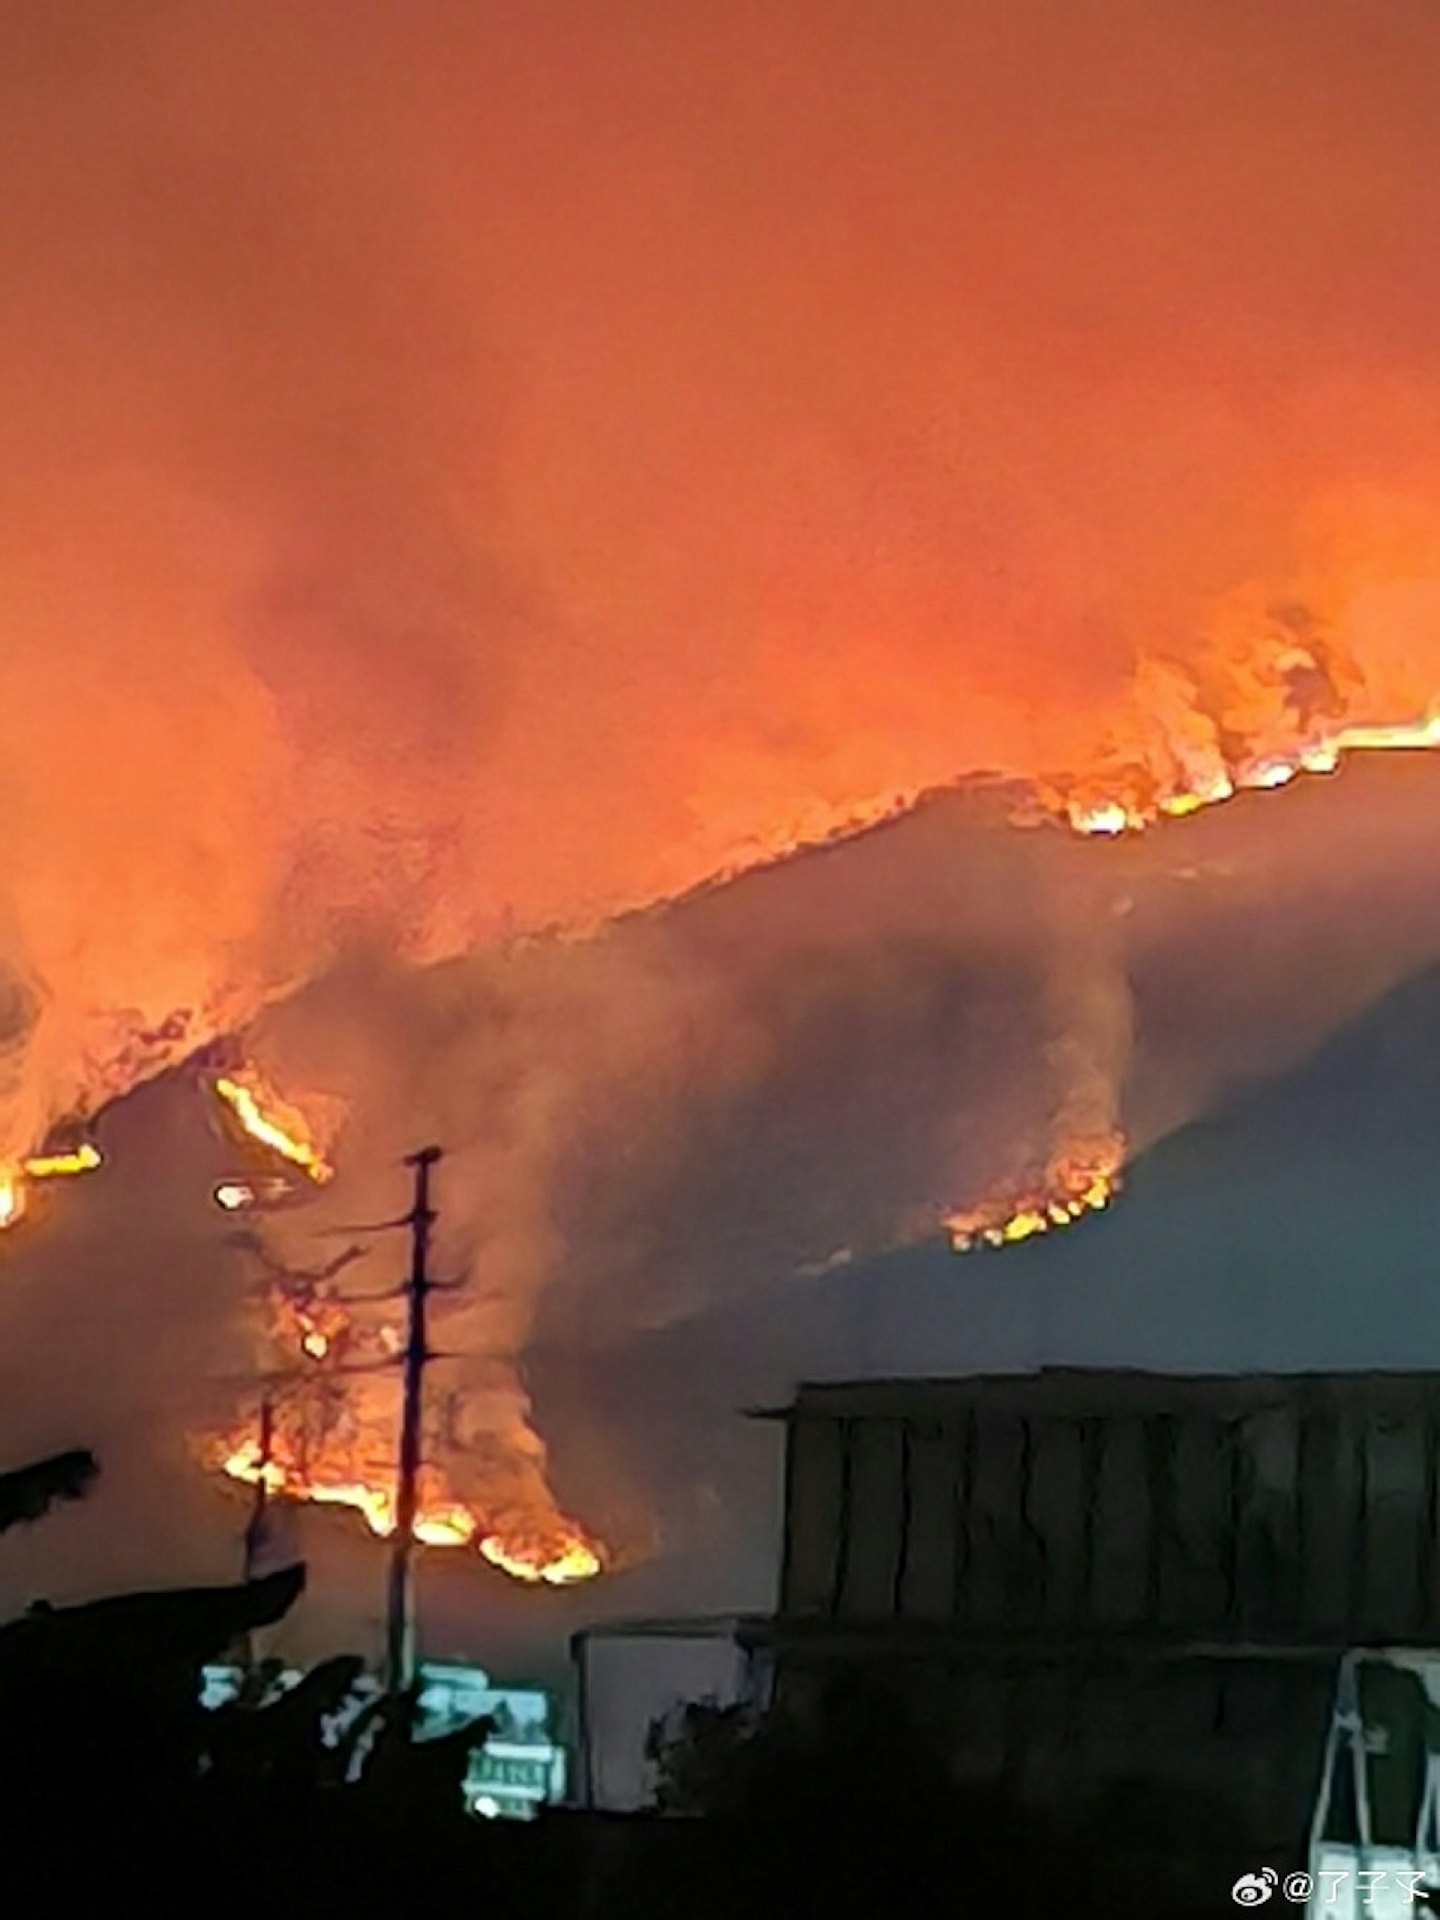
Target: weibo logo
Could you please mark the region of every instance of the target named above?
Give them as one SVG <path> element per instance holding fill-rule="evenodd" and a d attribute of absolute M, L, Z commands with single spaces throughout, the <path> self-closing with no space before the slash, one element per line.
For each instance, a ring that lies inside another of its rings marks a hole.
<path fill-rule="evenodd" d="M 1272 1868 L 1265 1868 L 1261 1872 L 1242 1875 L 1232 1887 L 1232 1898 L 1236 1904 L 1245 1907 L 1255 1907 L 1265 1903 L 1271 1898 L 1278 1884 L 1278 1875 Z"/>

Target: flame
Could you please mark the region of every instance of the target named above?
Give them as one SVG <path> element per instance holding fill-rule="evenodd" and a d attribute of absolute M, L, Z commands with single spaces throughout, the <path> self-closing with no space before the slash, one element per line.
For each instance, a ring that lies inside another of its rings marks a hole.
<path fill-rule="evenodd" d="M 1145 831 L 1163 819 L 1181 818 L 1227 802 L 1241 792 L 1278 790 L 1306 777 L 1332 776 L 1354 755 L 1391 751 L 1426 751 L 1440 747 L 1440 704 L 1415 718 L 1396 721 L 1354 721 L 1305 733 L 1281 750 L 1253 746 L 1232 762 L 1220 752 L 1224 730 L 1216 726 L 1211 739 L 1196 742 L 1194 705 L 1185 706 L 1187 725 L 1167 732 L 1163 724 L 1168 682 L 1152 674 L 1148 692 L 1159 694 L 1152 719 L 1162 720 L 1163 748 L 1081 781 L 1040 783 L 1047 809 L 1081 835 L 1106 839 Z M 1100 1150 L 1070 1146 L 1057 1155 L 1034 1190 L 989 1201 L 946 1218 L 945 1225 L 956 1251 L 1009 1245 L 1061 1228 L 1108 1206 L 1119 1190 L 1125 1151 L 1124 1139 L 1115 1134 Z M 1263 685 L 1282 684 L 1289 669 L 1317 665 L 1313 656 L 1277 648 L 1260 654 L 1260 669 L 1251 673 Z M 1151 765 L 1158 756 L 1173 770 L 1169 780 L 1156 778 Z"/>
<path fill-rule="evenodd" d="M 414 1527 L 415 1538 L 423 1544 L 442 1547 L 466 1545 L 474 1536 L 477 1524 L 475 1517 L 466 1509 L 457 1505 L 427 1510 L 418 1515 Z"/>
<path fill-rule="evenodd" d="M 567 1584 L 594 1577 L 603 1569 L 602 1555 L 575 1530 L 545 1541 L 513 1540 L 482 1530 L 483 1523 L 473 1510 L 451 1499 L 436 1497 L 423 1500 L 414 1522 L 413 1537 L 419 1544 L 436 1548 L 455 1548 L 477 1543 L 479 1553 L 491 1564 L 524 1583 Z M 312 1478 L 286 1459 L 283 1443 L 265 1459 L 258 1441 L 252 1438 L 232 1450 L 219 1462 L 222 1473 L 252 1487 L 263 1483 L 268 1492 L 319 1505 L 338 1505 L 360 1512 L 371 1532 L 382 1539 L 394 1536 L 397 1522 L 392 1490 L 374 1482 Z"/>
<path fill-rule="evenodd" d="M 1097 769 L 1082 777 L 1036 782 L 1042 811 L 1083 836 L 1113 839 L 1224 804 L 1241 792 L 1278 790 L 1304 778 L 1333 776 L 1355 755 L 1392 751 L 1427 751 L 1440 747 L 1440 702 L 1398 721 L 1358 714 L 1364 683 L 1359 671 L 1293 614 L 1272 614 L 1266 632 L 1242 631 L 1197 681 L 1175 667 L 1151 661 L 1138 670 L 1126 741 L 1097 756 Z M 1119 1189 L 1126 1144 L 1117 1132 L 1096 1148 L 1066 1141 L 1034 1188 L 1004 1195 L 948 1217 L 944 1224 L 957 1251 L 1013 1244 L 1063 1227 L 1109 1205 Z"/>
<path fill-rule="evenodd" d="M 1051 811 L 1059 813 L 1078 834 L 1109 837 L 1146 830 L 1162 818 L 1181 817 L 1227 801 L 1241 791 L 1274 790 L 1307 775 L 1333 775 L 1350 756 L 1385 751 L 1440 748 L 1440 710 L 1438 706 L 1422 717 L 1395 722 L 1350 724 L 1321 733 L 1284 752 L 1268 752 L 1232 766 L 1213 766 L 1208 773 L 1178 785 L 1156 784 L 1141 766 L 1130 767 L 1117 776 L 1114 790 L 1107 791 L 1104 776 L 1076 783 L 1046 782 Z"/>
<path fill-rule="evenodd" d="M 393 1403 L 382 1409 L 364 1404 L 362 1378 L 341 1378 L 338 1366 L 374 1377 L 375 1362 L 391 1359 L 393 1327 L 352 1318 L 351 1305 L 333 1291 L 332 1275 L 282 1274 L 268 1290 L 269 1334 L 281 1353 L 293 1357 L 272 1400 L 265 1449 L 256 1433 L 223 1441 L 206 1453 L 227 1477 L 303 1502 L 347 1507 L 359 1512 L 376 1537 L 391 1538 L 398 1527 L 393 1459 Z M 602 1570 L 601 1554 L 572 1522 L 551 1510 L 537 1524 L 518 1517 L 513 1526 L 500 1526 L 457 1497 L 435 1465 L 421 1468 L 413 1538 L 429 1548 L 462 1548 L 473 1544 L 486 1559 L 521 1581 L 560 1584 L 589 1577 Z"/>
<path fill-rule="evenodd" d="M 25 1191 L 23 1177 L 16 1168 L 0 1167 L 0 1230 L 8 1228 L 22 1217 L 25 1209 Z"/>
<path fill-rule="evenodd" d="M 364 1380 L 389 1366 L 400 1343 L 394 1326 L 357 1315 L 333 1287 L 331 1273 L 307 1274 L 276 1270 L 266 1301 L 269 1338 L 286 1359 L 272 1406 L 267 1450 L 253 1434 L 205 1447 L 206 1459 L 229 1478 L 304 1502 L 353 1508 L 377 1537 L 392 1538 L 398 1526 L 393 1459 L 394 1406 L 381 1411 L 366 1402 Z M 456 1496 L 439 1472 L 428 1464 L 422 1471 L 412 1537 L 429 1548 L 475 1547 L 485 1559 L 521 1581 L 560 1584 L 591 1577 L 602 1570 L 602 1554 L 571 1521 L 549 1509 L 538 1523 L 502 1527 Z M 253 1069 L 247 1068 L 214 1081 L 215 1092 L 250 1136 L 319 1183 L 334 1173 L 304 1115 L 277 1095 Z M 234 1178 L 215 1187 L 213 1198 L 223 1209 L 237 1212 L 257 1202 L 272 1182 Z"/>
<path fill-rule="evenodd" d="M 1121 1188 L 1125 1142 L 1117 1135 L 1086 1151 L 1058 1156 L 1035 1191 L 950 1215 L 944 1223 L 955 1252 L 1002 1247 L 1072 1225 L 1089 1214 L 1106 1209 Z"/>
<path fill-rule="evenodd" d="M 31 1156 L 22 1162 L 22 1171 L 28 1179 L 36 1180 L 77 1175 L 97 1168 L 103 1162 L 100 1152 L 91 1143 L 84 1143 L 75 1150 Z"/>
<path fill-rule="evenodd" d="M 227 1211 L 238 1212 L 254 1207 L 269 1207 L 290 1203 L 296 1196 L 296 1185 L 288 1178 L 270 1178 L 266 1179 L 232 1179 L 221 1182 L 214 1188 L 212 1196 L 216 1205 Z"/>
<path fill-rule="evenodd" d="M 230 1075 L 215 1078 L 214 1093 L 226 1104 L 248 1136 L 299 1169 L 319 1185 L 331 1179 L 334 1170 L 315 1143 L 310 1126 L 298 1109 L 281 1100 L 251 1067 Z M 221 1205 L 232 1207 L 246 1204 L 241 1196 L 244 1183 L 232 1183 L 215 1194 Z M 233 1197 L 221 1199 L 221 1191 Z"/>
<path fill-rule="evenodd" d="M 0 1164 L 0 1230 L 10 1227 L 23 1217 L 27 1204 L 27 1186 L 33 1182 L 79 1175 L 91 1171 L 102 1164 L 102 1155 L 92 1143 L 86 1142 L 74 1149 L 30 1155 L 16 1162 Z"/>
<path fill-rule="evenodd" d="M 485 1559 L 517 1579 L 527 1583 L 544 1583 L 558 1586 L 592 1578 L 601 1571 L 602 1563 L 596 1552 L 579 1537 L 522 1546 L 508 1545 L 497 1536 L 490 1535 L 481 1540 L 479 1550 Z"/>
<path fill-rule="evenodd" d="M 340 1505 L 360 1512 L 372 1532 L 383 1539 L 392 1536 L 396 1526 L 393 1498 L 389 1489 L 359 1481 L 313 1480 L 286 1458 L 283 1441 L 267 1459 L 255 1439 L 243 1443 L 221 1461 L 221 1470 L 229 1477 L 251 1485 L 263 1484 L 268 1492 L 315 1504 Z M 424 1511 L 416 1517 L 415 1538 L 423 1538 L 422 1528 L 428 1528 L 430 1515 Z"/>

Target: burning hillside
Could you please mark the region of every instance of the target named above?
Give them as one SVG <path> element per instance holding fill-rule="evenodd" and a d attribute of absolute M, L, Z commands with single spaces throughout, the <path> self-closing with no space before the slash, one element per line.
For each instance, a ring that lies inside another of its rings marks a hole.
<path fill-rule="evenodd" d="M 394 1531 L 394 1397 L 355 1377 L 356 1369 L 392 1367 L 400 1340 L 393 1323 L 366 1330 L 324 1284 L 316 1291 L 293 1277 L 272 1292 L 267 1336 L 299 1371 L 288 1388 L 292 1405 L 261 1446 L 252 1435 L 226 1439 L 209 1452 L 229 1476 L 302 1500 L 352 1507 L 382 1536 Z M 1094 1131 L 1095 1101 L 1106 1119 L 1118 1119 L 1119 1063 L 1099 1060 L 1076 1035 L 1094 1024 L 1068 987 L 1056 1016 L 1065 1029 L 1062 1070 L 1070 1075 L 1052 1124 L 1053 1156 L 1031 1184 L 1009 1185 L 944 1215 L 944 1225 L 955 1250 L 998 1249 L 1064 1228 L 1106 1208 L 1122 1188 L 1126 1143 L 1117 1125 Z M 602 1560 L 579 1528 L 556 1509 L 540 1477 L 503 1532 L 494 1529 L 480 1508 L 461 1502 L 439 1468 L 430 1467 L 416 1537 L 428 1545 L 470 1546 L 517 1578 L 561 1583 L 599 1572 Z M 1082 835 L 1109 834 L 1095 810 L 1126 808 L 1123 831 L 1195 813 L 1241 791 L 1275 791 L 1303 773 L 1334 773 L 1347 755 L 1430 747 L 1440 741 L 1440 728 L 1428 720 L 1411 724 L 1348 726 L 1325 739 L 1248 770 L 1245 762 L 1210 782 L 1209 792 L 1163 793 L 1147 813 L 1131 798 L 1092 803 L 1090 813 L 1067 801 L 1060 818 Z M 332 1179 L 334 1168 L 312 1122 L 275 1092 L 256 1069 L 247 1065 L 214 1079 L 216 1093 L 242 1137 L 316 1186 Z M 254 1205 L 260 1194 L 255 1182 L 232 1181 L 217 1188 L 218 1203 L 232 1211 Z M 343 1103 L 330 1102 L 326 1139 L 333 1140 Z M 1086 968 L 1104 971 L 1093 951 Z"/>
<path fill-rule="evenodd" d="M 84 1142 L 75 1148 L 29 1154 L 14 1162 L 0 1165 L 0 1229 L 7 1228 L 23 1217 L 26 1210 L 28 1188 L 34 1183 L 69 1177 L 91 1171 L 101 1164 L 99 1150 L 92 1143 Z"/>
<path fill-rule="evenodd" d="M 1440 971 L 1432 963 L 1358 1011 L 1297 1063 L 1235 1090 L 1209 1114 L 1151 1144 L 1132 1162 L 1126 1201 L 1096 1234 L 1077 1233 L 973 1270 L 969 1286 L 955 1287 L 955 1265 L 940 1243 L 859 1263 L 833 1280 L 845 1317 L 867 1293 L 886 1299 L 892 1310 L 872 1328 L 867 1368 L 878 1374 L 933 1374 L 940 1352 L 958 1369 L 1007 1371 L 1045 1366 L 1108 1366 L 1224 1373 L 1395 1370 L 1430 1352 L 1440 1321 L 1434 1287 L 1429 1185 L 1435 1156 L 1433 1116 L 1440 1104 Z"/>
<path fill-rule="evenodd" d="M 315 1142 L 313 1125 L 299 1111 L 280 1100 L 253 1069 L 243 1068 L 234 1074 L 217 1076 L 214 1082 L 215 1094 L 223 1101 L 246 1136 L 281 1161 L 288 1163 L 318 1185 L 332 1177 L 333 1169 Z"/>
<path fill-rule="evenodd" d="M 275 1267 L 262 1327 L 271 1383 L 259 1424 L 203 1442 L 205 1458 L 232 1479 L 293 1500 L 352 1509 L 382 1538 L 395 1531 L 395 1370 L 401 1337 L 392 1319 L 357 1313 L 326 1276 Z M 1063 1228 L 1106 1208 L 1122 1187 L 1126 1144 L 1117 1122 L 1122 1064 L 1107 1041 L 1097 1054 L 1092 1035 L 1114 1024 L 1084 1005 L 1108 967 L 1094 950 L 1082 964 L 1086 986 L 1078 997 L 1068 976 L 1055 1007 L 1063 1081 L 1047 1165 L 1033 1178 L 999 1183 L 992 1192 L 944 1214 L 944 1224 L 956 1251 L 1004 1247 Z M 1275 790 L 1306 774 L 1336 772 L 1346 757 L 1440 744 L 1440 725 L 1424 719 L 1405 723 L 1351 724 L 1281 751 L 1273 734 L 1263 759 L 1237 757 L 1190 787 L 1144 785 L 1135 766 L 1114 787 L 1101 787 L 1099 772 L 1083 783 L 1036 782 L 1034 800 L 1082 837 L 1105 837 L 1202 812 L 1239 792 Z M 592 1577 L 604 1566 L 604 1550 L 557 1507 L 544 1480 L 542 1448 L 522 1425 L 518 1457 L 529 1455 L 518 1499 L 508 1465 L 473 1497 L 462 1499 L 439 1464 L 427 1465 L 414 1534 L 427 1547 L 470 1548 L 518 1580 L 559 1585 Z M 327 1095 L 294 1105 L 253 1063 L 235 1061 L 210 1082 L 233 1139 L 251 1156 L 249 1170 L 216 1186 L 216 1203 L 240 1216 L 292 1204 L 335 1178 L 333 1148 L 353 1102 Z M 26 1183 L 87 1171 L 99 1163 L 99 1152 L 88 1141 L 73 1148 L 29 1155 L 18 1164 L 5 1189 L 7 1223 L 21 1212 Z"/>
<path fill-rule="evenodd" d="M 346 1291 L 340 1278 L 364 1251 L 354 1245 L 323 1268 L 300 1271 L 273 1263 L 257 1234 L 252 1246 L 262 1255 L 263 1283 L 257 1300 L 268 1357 L 260 1409 L 251 1432 L 201 1441 L 202 1455 L 230 1478 L 291 1500 L 348 1508 L 360 1513 L 373 1533 L 388 1538 L 397 1526 L 398 1370 L 403 1341 L 393 1288 L 373 1297 Z M 555 1508 L 539 1476 L 525 1505 L 494 1508 L 497 1488 L 486 1489 L 491 1506 L 470 1507 L 457 1496 L 440 1461 L 431 1456 L 422 1471 L 413 1536 L 426 1547 L 469 1547 L 518 1581 L 560 1585 L 595 1576 L 603 1566 L 603 1552 Z M 213 1090 L 243 1142 L 317 1186 L 332 1179 L 335 1168 L 318 1143 L 319 1129 L 300 1107 L 280 1099 L 254 1066 L 245 1065 L 214 1077 Z M 232 1214 L 256 1205 L 263 1188 L 238 1179 L 217 1187 L 216 1202 Z"/>
<path fill-rule="evenodd" d="M 340 1454 L 326 1436 L 312 1446 L 305 1437 L 281 1436 L 266 1450 L 254 1437 L 213 1456 L 221 1471 L 234 1480 L 301 1503 L 340 1506 L 360 1513 L 373 1534 L 386 1539 L 395 1533 L 393 1442 L 376 1448 L 352 1468 L 358 1477 L 347 1481 Z M 530 1519 L 514 1530 L 495 1531 L 479 1513 L 447 1496 L 441 1475 L 431 1473 L 423 1484 L 413 1535 L 419 1544 L 433 1548 L 473 1548 L 487 1561 L 522 1583 L 560 1586 L 594 1577 L 603 1569 L 603 1553 L 572 1524 L 537 1525 Z"/>
<path fill-rule="evenodd" d="M 602 45 L 557 17 L 494 18 L 426 0 L 424 30 L 369 9 L 340 39 L 273 0 L 202 21 L 161 0 L 154 32 L 117 30 L 103 86 L 84 25 L 55 16 L 32 58 L 5 63 L 0 137 L 11 143 L 3 323 L 7 844 L 0 1155 L 16 1161 L 67 1111 L 94 1107 L 284 997 L 358 937 L 427 961 L 550 924 L 586 925 L 863 822 L 977 768 L 1054 784 L 1053 803 L 1092 828 L 1142 821 L 1341 751 L 1357 726 L 1425 723 L 1435 700 L 1440 521 L 1429 454 L 1440 402 L 1427 346 L 1428 77 L 1440 63 L 1434 22 L 1415 5 L 1341 8 L 1329 29 L 1356 79 L 1338 127 L 1313 11 L 1288 0 L 1229 28 L 1246 87 L 1215 71 L 1213 22 L 1178 4 L 1141 29 L 1127 0 L 1058 29 L 1048 8 L 960 9 L 845 29 L 815 0 L 773 23 L 703 7 L 657 37 L 643 5 L 625 4 Z"/>
<path fill-rule="evenodd" d="M 1065 1227 L 1108 1206 L 1121 1187 L 1124 1144 L 1118 1137 L 1094 1147 L 1067 1153 L 1049 1167 L 1034 1193 L 991 1200 L 949 1216 L 944 1223 L 956 1251 L 969 1251 L 979 1247 L 999 1248 Z"/>
<path fill-rule="evenodd" d="M 1311 1032 L 1390 979 L 1432 936 L 1413 879 L 1425 851 L 1398 801 L 1378 852 L 1321 792 L 1440 743 L 1440 397 L 1431 284 L 1440 32 L 1433 6 L 1277 1 L 1219 26 L 1205 6 L 902 5 L 865 18 L 826 5 L 542 10 L 355 4 L 343 30 L 293 5 L 102 7 L 103 20 L 0 0 L 0 243 L 18 268 L 0 281 L 4 879 L 0 892 L 0 1226 L 100 1150 L 88 1142 L 133 1092 L 201 1060 L 233 1157 L 206 1175 L 215 1232 L 253 1225 L 279 1269 L 310 1273 L 316 1234 L 362 1219 L 417 1138 L 451 1154 L 455 1475 L 428 1490 L 425 1529 L 534 1571 L 590 1549 L 550 1486 L 526 1366 L 541 1330 L 661 1323 L 751 1275 L 845 1258 L 949 1225 L 956 1246 L 1006 1247 L 1100 1212 L 1134 1154 L 1273 1033 Z M 266 1455 L 225 1429 L 232 1471 L 356 1506 L 383 1531 L 394 1420 L 385 1390 L 337 1358 L 386 1316 L 333 1296 L 247 1314 L 211 1276 L 202 1332 L 138 1261 L 109 1283 L 180 1375 L 269 1363 L 307 1383 Z M 155 1221 L 125 1220 L 141 1178 L 100 1134 L 114 1172 L 66 1190 L 109 1220 L 109 1249 L 192 1227 L 179 1180 L 146 1189 Z M 47 1271 L 67 1208 L 37 1206 L 4 1255 Z M 1352 949 L 1340 892 L 1383 912 L 1392 945 Z M 1175 1033 L 1214 1005 L 1203 1060 Z M 788 856 L 887 823 L 812 862 Z M 336 1409 L 318 1458 L 310 1404 Z M 1145 996 L 1147 965 L 1186 987 Z M 1326 902 L 1321 968 L 1310 901 Z"/>

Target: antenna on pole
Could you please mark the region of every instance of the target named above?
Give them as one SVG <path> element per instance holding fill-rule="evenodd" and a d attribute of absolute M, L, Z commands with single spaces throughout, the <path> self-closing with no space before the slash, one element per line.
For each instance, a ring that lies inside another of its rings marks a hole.
<path fill-rule="evenodd" d="M 403 1694 L 413 1682 L 415 1663 L 413 1573 L 414 1532 L 421 1451 L 423 1376 L 429 1354 L 426 1332 L 426 1301 L 434 1285 L 428 1272 L 429 1232 L 436 1216 L 430 1205 L 430 1171 L 443 1155 L 441 1149 L 431 1145 L 408 1157 L 405 1164 L 414 1169 L 414 1198 L 407 1222 L 411 1229 L 412 1261 L 405 1292 L 408 1304 L 408 1334 L 403 1356 L 402 1408 L 396 1496 L 396 1521 L 389 1576 L 386 1649 L 386 1685 L 391 1694 Z"/>

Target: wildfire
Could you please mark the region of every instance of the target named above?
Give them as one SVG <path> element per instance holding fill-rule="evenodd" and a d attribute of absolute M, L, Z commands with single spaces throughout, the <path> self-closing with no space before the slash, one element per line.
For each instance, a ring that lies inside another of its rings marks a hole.
<path fill-rule="evenodd" d="M 1057 809 L 1076 832 L 1086 835 L 1111 837 L 1146 829 L 1162 818 L 1182 817 L 1233 798 L 1239 792 L 1279 788 L 1304 775 L 1333 775 L 1348 756 L 1379 751 L 1433 749 L 1440 746 L 1440 712 L 1439 708 L 1423 719 L 1389 724 L 1351 724 L 1323 734 L 1291 752 L 1257 755 L 1233 767 L 1217 764 L 1176 784 L 1160 783 L 1142 769 L 1132 768 L 1117 776 L 1112 791 L 1105 781 L 1089 781 L 1054 792 Z"/>
<path fill-rule="evenodd" d="M 482 1530 L 482 1523 L 470 1509 L 452 1500 L 432 1496 L 422 1501 L 412 1532 L 417 1543 L 438 1549 L 474 1545 L 487 1561 L 523 1583 L 568 1584 L 598 1575 L 604 1565 L 598 1552 L 575 1532 L 563 1532 L 552 1541 L 514 1541 Z M 284 1457 L 283 1445 L 266 1459 L 257 1440 L 251 1438 L 220 1461 L 221 1470 L 232 1479 L 253 1486 L 263 1484 L 268 1492 L 315 1504 L 339 1505 L 360 1512 L 371 1532 L 382 1539 L 394 1536 L 397 1523 L 393 1492 L 374 1482 L 314 1479 Z"/>
<path fill-rule="evenodd" d="M 944 1224 L 956 1253 L 1005 1246 L 1072 1225 L 1087 1215 L 1105 1209 L 1121 1188 L 1124 1142 L 1116 1135 L 1097 1149 L 1056 1159 L 1035 1192 L 992 1202 L 950 1216 Z"/>
<path fill-rule="evenodd" d="M 1418 719 L 1394 722 L 1355 721 L 1319 729 L 1278 751 L 1273 744 L 1278 727 L 1271 725 L 1268 748 L 1258 744 L 1263 732 L 1232 757 L 1220 748 L 1225 732 L 1215 725 L 1209 737 L 1196 733 L 1194 705 L 1186 703 L 1186 727 L 1164 732 L 1163 745 L 1127 756 L 1112 754 L 1110 770 L 1081 780 L 1040 783 L 1043 808 L 1084 836 L 1113 837 L 1145 831 L 1161 820 L 1181 818 L 1228 801 L 1241 792 L 1279 789 L 1305 776 L 1333 775 L 1349 757 L 1373 752 L 1440 749 L 1440 704 Z M 1058 1154 L 1033 1190 L 1006 1196 L 948 1217 L 945 1224 L 955 1251 L 1002 1247 L 1068 1226 L 1089 1214 L 1106 1208 L 1120 1189 L 1125 1143 L 1117 1134 L 1098 1151 L 1071 1147 Z M 1316 666 L 1315 658 L 1281 652 L 1268 661 L 1268 683 L 1282 689 L 1288 669 Z"/>
<path fill-rule="evenodd" d="M 22 1217 L 26 1209 L 26 1194 L 29 1183 L 78 1175 L 93 1170 L 102 1163 L 102 1156 L 94 1145 L 87 1142 L 74 1149 L 33 1155 L 0 1167 L 0 1230 L 8 1228 Z"/>
<path fill-rule="evenodd" d="M 335 1277 L 357 1250 L 312 1273 L 274 1267 L 264 1301 L 268 1338 L 284 1359 L 261 1437 L 232 1435 L 204 1449 L 206 1460 L 231 1479 L 301 1502 L 351 1508 L 379 1538 L 393 1537 L 399 1526 L 392 1455 L 395 1409 L 386 1396 L 366 1393 L 392 1363 L 398 1344 L 395 1328 L 335 1289 Z M 439 1470 L 430 1464 L 421 1471 L 412 1537 L 427 1548 L 473 1548 L 489 1562 L 519 1580 L 557 1585 L 592 1577 L 603 1569 L 602 1555 L 572 1523 L 546 1506 L 538 1524 L 499 1528 L 456 1496 Z M 249 1067 L 214 1080 L 215 1092 L 248 1136 L 320 1184 L 334 1173 L 308 1120 Z M 233 1213 L 289 1195 L 294 1183 L 273 1178 L 228 1179 L 213 1190 L 216 1204 Z"/>
<path fill-rule="evenodd" d="M 102 1156 L 92 1144 L 86 1143 L 73 1150 L 29 1157 L 21 1165 L 27 1179 L 35 1180 L 71 1176 L 93 1170 L 101 1164 Z"/>
<path fill-rule="evenodd" d="M 233 1075 L 221 1076 L 214 1081 L 215 1094 L 226 1104 L 246 1135 L 303 1172 L 318 1185 L 331 1179 L 334 1170 L 316 1144 L 304 1115 L 276 1095 L 253 1069 L 246 1068 Z M 233 1209 L 245 1205 L 252 1191 L 245 1182 L 232 1182 L 215 1193 L 220 1205 Z"/>
<path fill-rule="evenodd" d="M 213 1191 L 213 1200 L 223 1211 L 239 1212 L 254 1208 L 272 1209 L 293 1203 L 297 1196 L 296 1183 L 288 1177 L 259 1179 L 229 1179 L 218 1184 Z"/>
<path fill-rule="evenodd" d="M 263 1485 L 267 1492 L 317 1504 L 337 1504 L 360 1511 L 373 1533 L 385 1538 L 394 1532 L 393 1502 L 387 1491 L 358 1482 L 313 1482 L 276 1453 L 267 1458 L 253 1439 L 231 1452 L 221 1463 L 221 1470 L 231 1478 L 253 1486 Z"/>
<path fill-rule="evenodd" d="M 452 1506 L 424 1511 L 417 1515 L 414 1527 L 415 1538 L 423 1544 L 437 1547 L 464 1546 L 473 1538 L 476 1528 L 475 1518 L 464 1508 Z"/>
<path fill-rule="evenodd" d="M 518 1548 L 512 1544 L 508 1547 L 498 1536 L 490 1535 L 481 1540 L 479 1550 L 484 1558 L 513 1577 L 525 1582 L 564 1585 L 593 1577 L 601 1571 L 601 1561 L 593 1549 L 577 1537 L 562 1541 Z"/>

